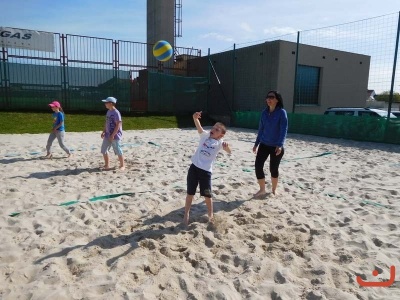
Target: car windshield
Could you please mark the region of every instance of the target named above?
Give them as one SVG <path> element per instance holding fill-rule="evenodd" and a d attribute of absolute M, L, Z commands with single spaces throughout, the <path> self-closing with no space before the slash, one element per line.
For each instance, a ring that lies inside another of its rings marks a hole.
<path fill-rule="evenodd" d="M 387 113 L 380 111 L 375 111 L 376 113 L 383 117 L 387 116 Z"/>
<path fill-rule="evenodd" d="M 383 117 L 387 117 L 388 112 L 383 110 L 374 109 L 373 111 L 372 109 L 370 110 L 375 112 L 375 113 L 379 114 L 379 116 Z M 390 115 L 390 118 L 396 118 L 396 117 L 392 112 Z"/>

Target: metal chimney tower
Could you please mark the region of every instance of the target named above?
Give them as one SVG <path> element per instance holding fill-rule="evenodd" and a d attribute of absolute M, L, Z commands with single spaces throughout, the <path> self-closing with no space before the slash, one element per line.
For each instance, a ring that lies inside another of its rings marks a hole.
<path fill-rule="evenodd" d="M 160 40 L 167 40 L 175 50 L 176 39 L 174 38 L 182 36 L 182 0 L 147 0 L 147 43 L 149 44 L 147 52 L 147 65 L 156 67 L 158 63 L 154 58 L 152 52 L 152 45 Z M 173 67 L 173 59 L 163 63 L 163 67 Z"/>

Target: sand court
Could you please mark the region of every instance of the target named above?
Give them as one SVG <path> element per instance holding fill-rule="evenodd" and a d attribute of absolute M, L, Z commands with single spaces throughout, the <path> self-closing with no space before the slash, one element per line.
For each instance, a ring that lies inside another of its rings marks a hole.
<path fill-rule="evenodd" d="M 208 224 L 207 207 L 198 194 L 194 199 L 188 228 L 182 226 L 186 188 L 186 177 L 192 155 L 197 147 L 198 135 L 195 128 L 124 131 L 123 148 L 127 170 L 100 171 L 103 161 L 100 151 L 101 141 L 100 132 L 82 133 L 66 133 L 66 144 L 73 149 L 73 157 L 68 159 L 57 143 L 53 143 L 53 159 L 42 159 L 48 134 L 1 135 L 0 160 L 1 199 L 0 204 L 0 299 L 280 299 L 400 299 L 399 271 L 400 245 L 400 150 L 398 145 L 371 143 L 289 134 L 281 166 L 277 196 L 267 195 L 261 199 L 251 199 L 258 187 L 254 172 L 254 156 L 252 149 L 256 136 L 256 130 L 229 128 L 225 138 L 232 150 L 232 156 L 220 152 L 212 176 L 215 224 Z M 389 279 L 391 265 L 396 266 L 396 281 L 389 287 L 361 287 L 356 280 L 357 275 L 366 281 L 384 281 Z M 118 167 L 118 157 L 110 152 L 110 166 Z M 371 275 L 374 269 L 378 270 L 378 276 Z M 267 188 L 271 184 L 267 175 Z"/>

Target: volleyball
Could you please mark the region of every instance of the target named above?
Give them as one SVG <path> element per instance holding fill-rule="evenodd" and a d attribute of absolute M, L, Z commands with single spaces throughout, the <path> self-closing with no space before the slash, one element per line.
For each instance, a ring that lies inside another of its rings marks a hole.
<path fill-rule="evenodd" d="M 167 61 L 172 57 L 173 53 L 173 49 L 171 45 L 166 41 L 165 40 L 161 40 L 157 42 L 156 42 L 154 46 L 153 47 L 153 54 L 156 59 L 163 62 Z"/>

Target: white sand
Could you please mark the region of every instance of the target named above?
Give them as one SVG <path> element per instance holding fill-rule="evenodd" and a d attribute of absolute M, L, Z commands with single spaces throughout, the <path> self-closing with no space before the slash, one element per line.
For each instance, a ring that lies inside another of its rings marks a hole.
<path fill-rule="evenodd" d="M 215 227 L 207 225 L 207 211 L 203 200 L 197 195 L 193 204 L 189 229 L 181 226 L 186 189 L 186 173 L 199 140 L 195 128 L 159 130 L 124 131 L 126 170 L 102 172 L 97 168 L 102 165 L 100 133 L 66 133 L 66 144 L 74 149 L 74 157 L 68 161 L 55 140 L 53 147 L 55 157 L 51 160 L 38 159 L 43 153 L 48 134 L 0 135 L 0 194 L 0 299 L 313 299 L 400 299 L 400 186 L 400 146 L 295 135 L 289 135 L 286 145 L 286 152 L 280 171 L 279 196 L 257 200 L 250 198 L 258 189 L 253 167 L 255 157 L 251 150 L 256 134 L 254 130 L 230 129 L 225 140 L 230 143 L 234 155 L 220 154 L 216 163 L 213 176 Z M 396 266 L 396 282 L 390 287 L 360 287 L 356 281 L 357 273 L 367 281 L 388 281 L 390 265 Z M 101 201 L 88 201 L 93 197 L 127 192 L 134 194 Z M 118 166 L 117 157 L 111 153 L 111 165 Z M 74 200 L 80 202 L 63 207 L 59 204 Z M 380 273 L 377 277 L 371 276 L 375 267 Z M 12 212 L 21 212 L 19 216 L 9 217 Z M 332 154 L 309 158 L 327 152 Z"/>

